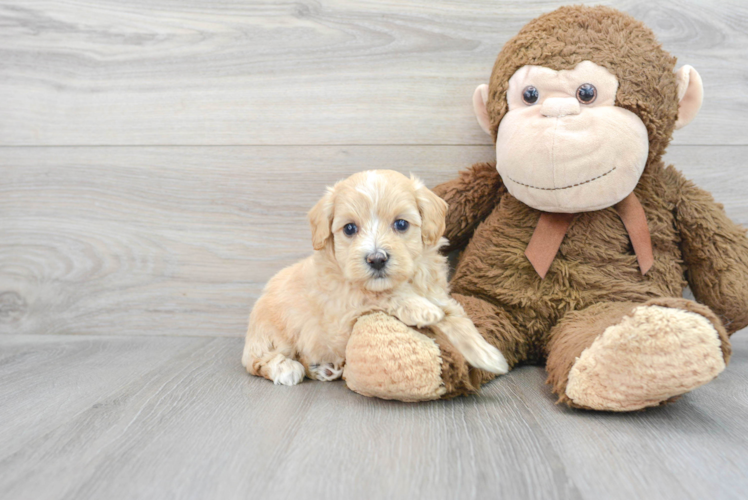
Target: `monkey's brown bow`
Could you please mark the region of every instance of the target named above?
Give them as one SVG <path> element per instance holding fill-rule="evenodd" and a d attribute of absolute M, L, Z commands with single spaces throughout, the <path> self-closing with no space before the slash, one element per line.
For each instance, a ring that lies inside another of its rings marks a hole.
<path fill-rule="evenodd" d="M 525 252 L 526 255 L 541 279 L 545 277 L 558 251 L 572 220 L 576 214 L 542 212 L 538 223 Z M 644 210 L 636 195 L 632 193 L 615 205 L 615 209 L 622 220 L 631 240 L 642 275 L 646 274 L 651 267 L 654 261 L 650 234 Z"/>

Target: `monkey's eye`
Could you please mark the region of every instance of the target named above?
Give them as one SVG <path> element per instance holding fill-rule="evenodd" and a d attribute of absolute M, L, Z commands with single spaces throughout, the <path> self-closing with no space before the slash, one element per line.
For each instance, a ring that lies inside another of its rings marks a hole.
<path fill-rule="evenodd" d="M 408 229 L 409 225 L 408 221 L 401 219 L 399 219 L 394 222 L 394 227 L 396 231 L 400 232 L 404 232 Z"/>
<path fill-rule="evenodd" d="M 525 104 L 531 105 L 537 102 L 539 97 L 539 93 L 537 89 L 533 86 L 527 86 L 523 91 L 522 97 Z"/>
<path fill-rule="evenodd" d="M 352 223 L 348 223 L 343 227 L 343 231 L 346 236 L 352 236 L 356 234 L 358 230 L 356 224 Z"/>
<path fill-rule="evenodd" d="M 596 88 L 591 84 L 586 83 L 580 86 L 577 90 L 577 98 L 581 103 L 586 104 L 590 104 L 596 100 L 597 94 Z"/>

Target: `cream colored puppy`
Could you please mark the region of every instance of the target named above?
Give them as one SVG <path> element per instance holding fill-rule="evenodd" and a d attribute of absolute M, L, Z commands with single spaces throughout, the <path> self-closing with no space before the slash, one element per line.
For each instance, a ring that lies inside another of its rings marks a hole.
<path fill-rule="evenodd" d="M 483 339 L 458 303 L 449 296 L 446 258 L 438 252 L 446 242 L 443 236 L 447 204 L 417 180 L 389 170 L 360 172 L 335 184 L 309 212 L 314 250 L 313 255 L 283 270 L 271 279 L 251 312 L 242 361 L 248 372 L 284 385 L 296 385 L 306 376 L 317 380 L 330 381 L 341 377 L 346 345 L 354 324 L 362 314 L 372 311 L 384 311 L 408 325 L 419 327 L 429 326 L 441 330 L 473 366 L 496 373 L 506 373 L 508 368 L 503 354 Z"/>

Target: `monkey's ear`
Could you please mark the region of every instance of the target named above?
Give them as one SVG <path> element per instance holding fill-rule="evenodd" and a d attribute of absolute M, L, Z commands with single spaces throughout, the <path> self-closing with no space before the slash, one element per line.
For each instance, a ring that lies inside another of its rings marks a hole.
<path fill-rule="evenodd" d="M 327 192 L 308 213 L 308 217 L 310 222 L 312 233 L 312 241 L 314 250 L 322 250 L 328 242 L 331 236 L 331 227 L 333 219 L 333 188 L 327 188 Z"/>
<path fill-rule="evenodd" d="M 420 215 L 422 220 L 421 225 L 421 234 L 424 245 L 432 246 L 437 244 L 445 231 L 445 219 L 448 207 L 445 201 L 423 185 L 421 181 L 415 177 L 411 176 L 415 189 L 415 195 Z"/>
<path fill-rule="evenodd" d="M 473 96 L 473 105 L 477 120 L 482 129 L 488 134 L 492 135 L 490 122 L 486 106 L 488 98 L 488 92 L 489 88 L 487 84 L 481 84 L 476 89 Z"/>
<path fill-rule="evenodd" d="M 676 72 L 676 77 L 679 103 L 677 119 L 675 125 L 675 129 L 679 129 L 690 123 L 696 116 L 702 104 L 703 98 L 703 85 L 701 77 L 695 69 L 689 65 L 685 65 Z"/>

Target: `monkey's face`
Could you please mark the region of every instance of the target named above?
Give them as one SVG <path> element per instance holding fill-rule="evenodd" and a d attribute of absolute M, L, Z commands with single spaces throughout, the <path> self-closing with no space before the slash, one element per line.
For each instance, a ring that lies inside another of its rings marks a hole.
<path fill-rule="evenodd" d="M 590 61 L 583 61 L 571 70 L 556 71 L 542 66 L 523 66 L 510 78 L 507 93 L 508 111 L 499 124 L 496 145 L 498 170 L 509 192 L 525 204 L 542 211 L 568 213 L 597 210 L 614 205 L 633 191 L 646 165 L 649 147 L 647 128 L 636 114 L 615 105 L 618 79 L 606 69 Z"/>

